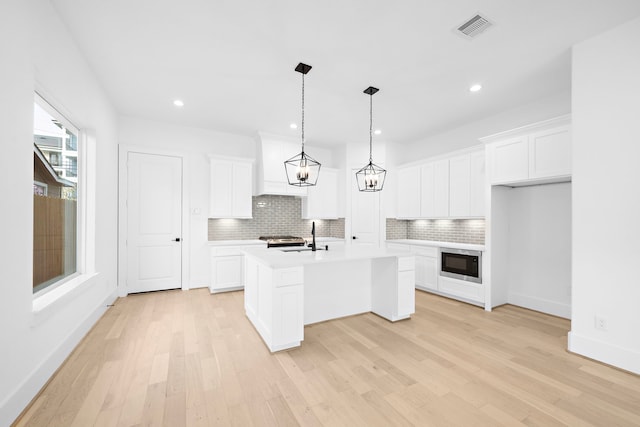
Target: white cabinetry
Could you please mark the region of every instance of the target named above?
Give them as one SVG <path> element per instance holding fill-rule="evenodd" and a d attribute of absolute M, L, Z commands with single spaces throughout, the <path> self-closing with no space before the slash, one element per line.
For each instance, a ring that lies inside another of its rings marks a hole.
<path fill-rule="evenodd" d="M 407 318 L 415 312 L 415 263 L 413 253 L 406 256 L 401 256 L 394 258 L 390 264 L 391 259 L 371 263 L 372 286 L 371 297 L 371 311 L 391 321 L 395 321 Z"/>
<path fill-rule="evenodd" d="M 264 194 L 303 196 L 307 195 L 307 187 L 301 187 L 289 185 L 287 179 L 284 163 L 283 162 L 299 153 L 301 149 L 301 145 L 273 136 L 261 135 L 260 152 L 261 159 L 258 171 L 257 194 Z"/>
<path fill-rule="evenodd" d="M 299 346 L 304 337 L 303 309 L 304 305 L 303 294 L 303 285 L 304 275 L 302 266 L 298 267 L 275 269 L 259 262 L 255 258 L 247 257 L 247 271 L 248 281 L 245 293 L 245 312 L 260 334 L 268 348 L 273 352 L 292 347 Z"/>
<path fill-rule="evenodd" d="M 470 190 L 469 213 L 469 217 L 485 217 L 485 194 L 486 184 L 485 161 L 485 152 L 483 151 L 469 154 L 470 160 Z"/>
<path fill-rule="evenodd" d="M 571 129 L 568 123 L 568 116 L 559 118 L 491 136 L 482 139 L 487 145 L 487 153 L 490 165 L 490 183 L 496 185 L 504 184 L 525 185 L 540 182 L 566 181 L 570 179 L 571 173 Z"/>
<path fill-rule="evenodd" d="M 242 249 L 253 246 L 247 245 L 241 246 L 232 246 L 210 247 L 210 281 L 209 288 L 211 293 L 215 293 L 239 290 L 245 288 L 245 257 Z"/>
<path fill-rule="evenodd" d="M 544 178 L 571 174 L 571 136 L 569 125 L 534 133 L 529 136 L 529 178 L 533 179 L 538 178 Z"/>
<path fill-rule="evenodd" d="M 415 269 L 416 273 L 415 284 L 416 288 L 424 290 L 438 290 L 438 248 L 434 247 L 413 246 L 415 253 Z"/>
<path fill-rule="evenodd" d="M 421 167 L 422 185 L 419 194 L 421 210 L 420 217 L 427 218 L 445 218 L 449 216 L 449 159 L 444 159 L 439 161 L 429 162 Z"/>
<path fill-rule="evenodd" d="M 321 170 L 322 178 L 318 180 L 316 186 L 308 187 L 307 197 L 302 200 L 302 217 L 306 219 L 338 219 L 338 169 L 322 168 Z"/>
<path fill-rule="evenodd" d="M 450 159 L 449 168 L 450 195 L 449 214 L 454 217 L 463 217 L 469 215 L 470 201 L 470 157 L 466 155 Z"/>
<path fill-rule="evenodd" d="M 252 218 L 252 162 L 248 160 L 216 158 L 212 157 L 210 160 L 210 185 L 209 218 Z"/>
<path fill-rule="evenodd" d="M 449 168 L 450 189 L 449 210 L 449 216 L 461 218 L 478 217 L 484 216 L 485 173 L 484 172 L 484 152 L 478 152 L 456 157 L 450 159 Z"/>
<path fill-rule="evenodd" d="M 397 217 L 406 219 L 417 218 L 421 217 L 420 204 L 421 172 L 419 166 L 415 166 L 398 169 L 398 184 Z"/>
<path fill-rule="evenodd" d="M 484 195 L 485 173 L 484 151 L 467 151 L 462 154 L 428 162 L 421 165 L 410 166 L 398 169 L 398 191 L 397 218 L 403 219 L 426 218 L 459 218 L 480 217 L 484 216 Z"/>
<path fill-rule="evenodd" d="M 211 248 L 211 273 L 210 292 L 213 293 L 243 289 L 244 285 L 244 256 L 239 247 L 225 247 L 223 248 Z"/>

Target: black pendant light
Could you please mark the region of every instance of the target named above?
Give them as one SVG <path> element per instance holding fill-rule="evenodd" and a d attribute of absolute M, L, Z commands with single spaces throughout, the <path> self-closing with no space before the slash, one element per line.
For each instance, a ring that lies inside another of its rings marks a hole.
<path fill-rule="evenodd" d="M 302 109 L 301 132 L 301 142 L 302 148 L 301 153 L 289 159 L 284 162 L 287 178 L 289 185 L 301 187 L 306 186 L 315 186 L 319 175 L 321 164 L 311 157 L 306 154 L 304 150 L 305 139 L 304 128 L 304 76 L 310 71 L 312 67 L 300 62 L 294 70 L 302 74 Z"/>
<path fill-rule="evenodd" d="M 372 95 L 380 90 L 371 86 L 364 90 L 364 93 L 370 95 L 370 130 L 369 128 L 370 150 L 369 163 L 357 172 L 355 173 L 359 191 L 366 192 L 374 192 L 381 191 L 383 188 L 386 176 L 386 170 L 376 165 L 372 161 L 372 140 L 373 136 L 372 117 Z"/>

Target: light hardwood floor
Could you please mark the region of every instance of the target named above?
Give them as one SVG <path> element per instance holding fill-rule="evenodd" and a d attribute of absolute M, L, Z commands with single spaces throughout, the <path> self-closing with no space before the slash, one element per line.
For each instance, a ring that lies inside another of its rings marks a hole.
<path fill-rule="evenodd" d="M 120 299 L 105 314 L 19 420 L 18 426 L 181 426 L 185 425 L 264 426 L 278 425 L 393 426 L 482 426 L 503 425 L 554 426 L 559 425 L 640 426 L 640 377 L 566 352 L 566 339 L 570 321 L 506 305 L 488 313 L 477 307 L 416 291 L 416 313 L 411 319 L 393 324 L 370 313 L 307 326 L 302 347 L 271 355 L 244 315 L 243 292 L 210 295 L 207 289 L 140 294 Z"/>

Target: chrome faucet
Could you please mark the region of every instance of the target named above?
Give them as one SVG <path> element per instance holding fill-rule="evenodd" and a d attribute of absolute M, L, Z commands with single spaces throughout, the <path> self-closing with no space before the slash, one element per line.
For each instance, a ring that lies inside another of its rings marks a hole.
<path fill-rule="evenodd" d="M 312 241 L 311 245 L 312 251 L 316 251 L 315 228 L 315 221 L 313 221 L 312 224 L 312 231 L 311 229 L 312 237 Z"/>

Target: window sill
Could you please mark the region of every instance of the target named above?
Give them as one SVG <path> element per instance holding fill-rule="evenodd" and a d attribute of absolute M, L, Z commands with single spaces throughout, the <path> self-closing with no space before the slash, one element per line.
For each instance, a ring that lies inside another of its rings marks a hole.
<path fill-rule="evenodd" d="M 89 273 L 87 274 L 82 274 L 54 289 L 44 294 L 33 299 L 32 312 L 32 326 L 37 326 L 63 305 L 76 298 L 86 291 L 94 282 L 99 273 Z"/>

